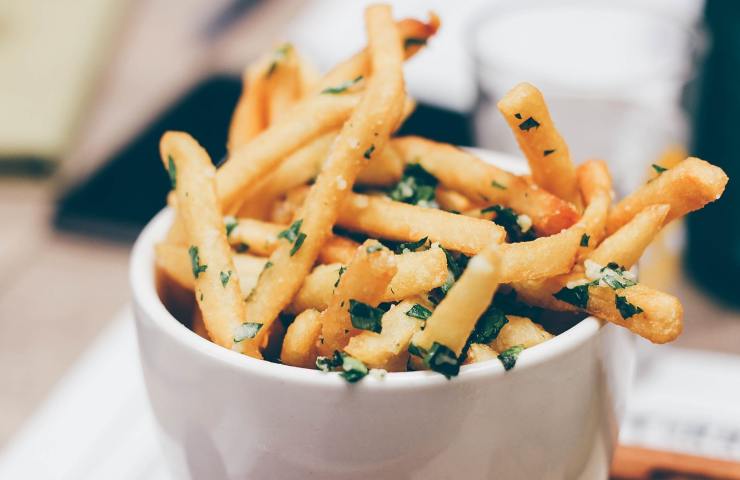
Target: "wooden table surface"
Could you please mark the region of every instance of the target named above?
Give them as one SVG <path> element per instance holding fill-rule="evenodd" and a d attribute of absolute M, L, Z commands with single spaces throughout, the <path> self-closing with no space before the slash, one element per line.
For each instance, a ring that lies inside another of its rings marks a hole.
<path fill-rule="evenodd" d="M 107 69 L 80 139 L 55 178 L 43 180 L 0 178 L 0 448 L 46 396 L 55 383 L 101 329 L 128 300 L 127 265 L 130 246 L 56 232 L 49 226 L 56 192 L 69 178 L 77 178 L 144 124 L 208 68 L 233 68 L 276 42 L 275 34 L 298 10 L 298 0 L 269 1 L 259 6 L 216 46 L 182 48 L 186 37 L 175 25 L 192 28 L 192 19 L 199 15 L 208 3 L 194 0 L 147 0 L 137 2 L 120 41 L 119 53 Z M 682 278 L 676 292 L 683 299 L 686 310 L 686 330 L 677 345 L 740 353 L 740 314 L 712 303 Z M 151 40 L 163 23 L 172 27 L 167 42 L 154 48 Z M 157 73 L 142 77 L 141 71 Z"/>

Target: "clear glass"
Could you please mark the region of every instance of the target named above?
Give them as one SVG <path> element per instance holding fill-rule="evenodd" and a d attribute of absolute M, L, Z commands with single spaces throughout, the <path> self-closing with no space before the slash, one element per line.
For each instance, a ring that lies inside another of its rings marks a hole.
<path fill-rule="evenodd" d="M 475 117 L 477 143 L 483 147 L 509 152 L 519 152 L 513 137 L 495 104 L 512 86 L 524 81 L 534 84 L 543 92 L 556 126 L 569 145 L 572 157 L 577 163 L 593 157 L 608 160 L 618 193 L 624 193 L 644 181 L 648 168 L 667 146 L 686 145 L 689 140 L 689 125 L 687 113 L 691 96 L 690 86 L 703 45 L 701 32 L 665 15 L 634 5 L 577 1 L 566 2 L 520 1 L 492 9 L 479 16 L 471 29 L 471 50 L 474 55 L 481 98 Z"/>

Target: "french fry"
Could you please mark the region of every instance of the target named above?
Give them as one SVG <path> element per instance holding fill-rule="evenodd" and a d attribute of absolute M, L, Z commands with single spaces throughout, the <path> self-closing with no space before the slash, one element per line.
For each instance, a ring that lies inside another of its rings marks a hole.
<path fill-rule="evenodd" d="M 649 205 L 618 230 L 608 237 L 593 250 L 587 257 L 591 260 L 603 265 L 613 262 L 630 269 L 637 262 L 645 250 L 662 228 L 671 207 L 665 204 Z"/>
<path fill-rule="evenodd" d="M 210 341 L 210 337 L 208 335 L 202 315 L 198 306 L 196 304 L 193 310 L 192 323 L 191 329 L 195 333 L 205 339 Z"/>
<path fill-rule="evenodd" d="M 607 218 L 613 195 L 611 177 L 606 162 L 599 160 L 588 160 L 578 167 L 577 172 L 578 185 L 584 203 L 586 207 L 577 225 L 583 229 L 584 233 L 581 256 L 585 257 L 604 238 Z"/>
<path fill-rule="evenodd" d="M 299 226 L 295 240 L 284 240 L 271 256 L 272 267 L 264 272 L 250 300 L 247 304 L 247 318 L 255 322 L 269 325 L 288 304 L 299 288 L 317 258 L 321 248 L 330 234 L 344 199 L 351 190 L 359 172 L 370 158 L 374 150 L 383 150 L 392 127 L 397 124 L 402 108 L 403 85 L 401 40 L 395 23 L 387 6 L 371 6 L 366 9 L 366 19 L 373 76 L 369 80 L 361 101 L 343 127 L 333 145 L 318 177 L 311 189 L 302 209 L 303 218 L 295 220 L 294 225 Z"/>
<path fill-rule="evenodd" d="M 480 362 L 497 359 L 498 352 L 488 345 L 484 344 L 472 343 L 469 348 L 467 354 L 464 364 L 480 363 Z"/>
<path fill-rule="evenodd" d="M 389 283 L 397 271 L 395 257 L 387 248 L 380 247 L 377 241 L 368 240 L 360 247 L 344 273 L 341 277 L 327 307 L 320 315 L 321 335 L 317 348 L 319 355 L 331 356 L 334 351 L 341 350 L 346 346 L 352 336 L 356 335 L 362 331 L 353 326 L 350 311 L 355 301 L 374 307 L 378 305 Z"/>
<path fill-rule="evenodd" d="M 530 318 L 511 315 L 507 315 L 508 322 L 502 327 L 495 340 L 491 343 L 491 347 L 495 350 L 501 352 L 518 345 L 529 348 L 554 337 L 540 325 L 534 322 Z"/>
<path fill-rule="evenodd" d="M 661 169 L 669 169 L 674 167 L 679 163 L 689 157 L 688 153 L 683 146 L 677 144 L 671 145 L 665 149 L 650 170 L 653 179 L 660 174 Z"/>
<path fill-rule="evenodd" d="M 187 241 L 187 234 L 183 225 L 180 213 L 177 209 L 177 201 L 175 191 L 170 191 L 167 196 L 167 205 L 174 213 L 174 219 L 170 228 L 164 240 L 168 243 L 185 244 Z"/>
<path fill-rule="evenodd" d="M 550 277 L 569 272 L 575 262 L 583 232 L 580 228 L 573 227 L 553 236 L 539 238 L 532 241 L 501 245 L 500 278 L 500 283 L 511 283 Z M 492 250 L 486 250 L 480 253 L 484 255 L 489 254 Z"/>
<path fill-rule="evenodd" d="M 364 330 L 350 339 L 344 351 L 362 362 L 370 368 L 376 368 L 391 371 L 405 371 L 408 358 L 408 346 L 413 335 L 421 329 L 421 321 L 406 314 L 414 306 L 414 302 L 406 300 L 394 306 L 384 314 L 381 321 L 382 329 L 380 333 Z"/>
<path fill-rule="evenodd" d="M 288 226 L 252 219 L 243 218 L 238 220 L 228 236 L 229 243 L 237 249 L 244 249 L 255 255 L 268 256 L 277 248 L 280 232 L 286 230 Z M 319 257 L 323 263 L 348 262 L 352 257 L 359 244 L 345 237 L 337 236 L 330 236 L 320 251 Z"/>
<path fill-rule="evenodd" d="M 482 207 L 481 203 L 475 203 L 464 195 L 456 191 L 446 188 L 442 186 L 438 186 L 435 192 L 435 198 L 440 207 L 444 210 L 455 212 L 464 212 Z"/>
<path fill-rule="evenodd" d="M 403 160 L 390 142 L 383 149 L 378 156 L 368 163 L 364 169 L 362 169 L 357 179 L 358 184 L 373 186 L 389 186 L 401 179 L 403 171 Z"/>
<path fill-rule="evenodd" d="M 527 83 L 520 83 L 510 90 L 498 103 L 498 107 L 511 129 L 521 149 L 528 161 L 534 182 L 544 189 L 565 200 L 578 204 L 579 200 L 576 182 L 576 172 L 570 157 L 568 146 L 555 128 L 543 97 L 538 89 Z"/>
<path fill-rule="evenodd" d="M 427 292 L 444 284 L 447 279 L 447 266 L 446 257 L 441 249 L 433 248 L 425 251 L 404 253 L 395 256 L 397 271 L 391 280 L 381 298 L 381 302 L 394 302 Z M 298 312 L 311 308 L 319 310 L 326 309 L 336 288 L 340 270 L 345 266 L 336 263 L 327 265 L 319 265 L 307 276 L 301 288 L 294 298 L 290 307 L 291 312 Z"/>
<path fill-rule="evenodd" d="M 423 168 L 436 177 L 444 187 L 461 193 L 470 198 L 489 204 L 499 203 L 531 218 L 536 231 L 540 235 L 545 236 L 557 233 L 575 223 L 579 217 L 578 213 L 572 205 L 548 192 L 527 183 L 524 179 L 485 162 L 470 153 L 448 144 L 438 143 L 418 137 L 402 137 L 394 139 L 392 143 L 399 152 L 406 163 L 419 163 Z"/>
<path fill-rule="evenodd" d="M 160 147 L 163 162 L 173 179 L 178 201 L 178 207 L 190 244 L 189 251 L 195 283 L 195 294 L 209 335 L 217 344 L 257 358 L 262 358 L 253 339 L 246 338 L 236 341 L 235 336 L 245 322 L 245 311 L 239 281 L 226 237 L 214 182 L 214 168 L 205 150 L 189 135 L 179 132 L 167 132 L 162 137 Z"/>
<path fill-rule="evenodd" d="M 623 199 L 611 210 L 607 223 L 607 232 L 612 233 L 625 224 L 635 215 L 648 206 L 658 204 L 668 204 L 671 208 L 666 218 L 665 224 L 688 213 L 701 208 L 705 205 L 718 199 L 722 194 L 726 185 L 728 178 L 722 169 L 700 159 L 690 157 L 641 187 Z"/>
<path fill-rule="evenodd" d="M 505 237 L 505 229 L 489 221 L 455 214 L 436 209 L 426 208 L 394 201 L 384 197 L 355 194 L 351 194 L 343 204 L 337 223 L 342 227 L 367 234 L 374 237 L 400 241 L 415 241 L 426 236 L 431 242 L 437 242 L 445 248 L 469 254 L 475 254 L 491 243 L 502 243 Z"/>
<path fill-rule="evenodd" d="M 246 144 L 267 127 L 267 120 L 265 100 L 267 85 L 263 63 L 247 68 L 243 75 L 243 82 L 242 93 L 238 101 L 231 119 L 228 134 L 227 146 L 228 152 L 233 152 L 238 148 Z"/>
<path fill-rule="evenodd" d="M 288 328 L 284 338 L 280 358 L 283 364 L 306 368 L 315 368 L 315 363 L 317 355 L 317 349 L 316 345 L 319 339 L 321 332 L 320 312 L 312 309 L 308 309 L 299 314 Z"/>
<path fill-rule="evenodd" d="M 463 273 L 429 317 L 423 330 L 414 335 L 412 342 L 416 347 L 429 351 L 435 342 L 451 350 L 458 358 L 478 319 L 490 304 L 491 300 L 499 285 L 501 272 L 501 257 L 500 246 L 493 245 L 471 259 Z"/>
<path fill-rule="evenodd" d="M 588 160 L 576 168 L 576 174 L 578 187 L 585 205 L 589 204 L 598 196 L 605 196 L 612 198 L 613 196 L 611 175 L 606 162 L 602 160 Z"/>
<path fill-rule="evenodd" d="M 301 92 L 301 84 L 300 67 L 294 47 L 290 44 L 283 44 L 273 52 L 271 62 L 266 72 L 268 82 L 267 95 L 267 121 L 269 126 L 277 122 L 290 111 L 300 98 Z"/>

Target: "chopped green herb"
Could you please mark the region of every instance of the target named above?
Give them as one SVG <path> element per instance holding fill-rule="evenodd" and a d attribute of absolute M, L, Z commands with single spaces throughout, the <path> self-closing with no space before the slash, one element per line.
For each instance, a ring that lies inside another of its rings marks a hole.
<path fill-rule="evenodd" d="M 410 354 L 418 357 L 422 358 L 426 355 L 426 350 L 412 343 L 409 343 L 408 349 L 407 349 Z"/>
<path fill-rule="evenodd" d="M 488 213 L 493 212 L 497 215 L 493 218 L 493 222 L 503 227 L 506 231 L 509 242 L 513 243 L 533 240 L 536 238 L 533 229 L 529 228 L 524 232 L 519 221 L 519 216 L 510 208 L 499 205 L 492 205 L 481 210 L 482 213 Z"/>
<path fill-rule="evenodd" d="M 273 59 L 266 73 L 266 77 L 269 77 L 273 74 L 277 67 L 279 62 L 285 58 L 292 47 L 292 45 L 288 43 L 281 46 L 274 51 L 273 55 Z"/>
<path fill-rule="evenodd" d="M 635 315 L 643 312 L 643 309 L 631 303 L 624 297 L 619 295 L 615 295 L 615 306 L 619 311 L 623 319 L 627 319 Z"/>
<path fill-rule="evenodd" d="M 235 246 L 235 249 L 237 253 L 244 253 L 248 251 L 249 249 L 249 245 L 243 241 Z"/>
<path fill-rule="evenodd" d="M 171 188 L 174 190 L 176 187 L 176 166 L 173 157 L 170 155 L 168 155 L 168 173 L 171 184 Z"/>
<path fill-rule="evenodd" d="M 460 253 L 454 253 L 441 247 L 445 254 L 448 268 L 448 276 L 444 284 L 432 290 L 428 296 L 429 301 L 436 305 L 444 298 L 455 282 L 463 272 L 470 258 L 465 255 Z"/>
<path fill-rule="evenodd" d="M 332 357 L 325 357 L 321 356 L 317 357 L 316 364 L 317 368 L 325 372 L 329 372 L 337 368 L 341 368 L 340 376 L 350 383 L 358 382 L 368 374 L 368 368 L 363 362 L 343 352 L 335 351 Z"/>
<path fill-rule="evenodd" d="M 367 254 L 371 254 L 382 250 L 385 247 L 379 242 L 376 243 L 371 245 L 369 245 L 366 249 Z"/>
<path fill-rule="evenodd" d="M 426 320 L 432 315 L 432 311 L 420 304 L 414 304 L 406 313 L 408 316 L 422 320 Z"/>
<path fill-rule="evenodd" d="M 414 252 L 426 246 L 428 241 L 428 237 L 424 237 L 414 242 L 406 242 L 398 244 L 395 249 L 395 252 L 400 254 L 401 253 Z"/>
<path fill-rule="evenodd" d="M 588 247 L 589 243 L 590 237 L 589 235 L 584 233 L 581 238 L 580 242 L 580 246 L 583 247 Z"/>
<path fill-rule="evenodd" d="M 555 149 L 547 149 L 543 151 L 543 155 L 546 156 L 548 156 L 556 151 Z"/>
<path fill-rule="evenodd" d="M 200 293 L 200 301 L 203 301 L 204 297 L 204 295 L 202 291 Z"/>
<path fill-rule="evenodd" d="M 412 37 L 408 37 L 404 39 L 404 49 L 407 49 L 413 46 L 425 46 L 427 43 L 427 39 L 425 38 Z"/>
<path fill-rule="evenodd" d="M 225 216 L 224 219 L 227 238 L 228 238 L 235 228 L 237 227 L 238 223 L 235 217 L 231 216 Z"/>
<path fill-rule="evenodd" d="M 371 144 L 369 148 L 364 152 L 363 156 L 364 158 L 369 160 L 371 157 L 371 156 L 375 149 L 375 145 L 373 144 Z"/>
<path fill-rule="evenodd" d="M 339 351 L 335 351 L 332 357 L 318 356 L 316 360 L 316 367 L 320 370 L 326 372 L 330 372 L 334 368 L 341 366 L 343 362 L 341 355 Z"/>
<path fill-rule="evenodd" d="M 448 379 L 459 374 L 460 364 L 459 359 L 450 348 L 435 341 L 431 347 L 426 353 L 423 358 L 425 365 L 432 370 L 442 374 Z"/>
<path fill-rule="evenodd" d="M 529 117 L 521 123 L 519 125 L 520 130 L 525 131 L 527 131 L 533 128 L 536 128 L 540 126 L 540 123 L 536 121 L 533 117 Z"/>
<path fill-rule="evenodd" d="M 601 268 L 596 275 L 595 275 L 589 271 L 593 265 L 598 265 L 593 262 L 586 261 L 585 263 L 587 267 L 586 272 L 590 278 L 595 278 L 595 283 L 606 285 L 615 290 L 625 288 L 636 285 L 636 283 L 627 272 L 626 269 L 613 262 L 608 263 L 607 266 Z"/>
<path fill-rule="evenodd" d="M 334 285 L 334 288 L 338 287 L 339 284 L 342 276 L 345 272 L 347 268 L 346 267 L 342 265 L 339 269 L 338 272 L 338 277 Z"/>
<path fill-rule="evenodd" d="M 471 335 L 470 342 L 473 343 L 488 344 L 495 340 L 501 330 L 508 322 L 508 320 L 503 311 L 495 307 L 491 304 L 481 316 L 478 320 L 474 329 Z"/>
<path fill-rule="evenodd" d="M 523 345 L 519 345 L 511 347 L 498 355 L 498 359 L 500 360 L 504 367 L 506 371 L 511 370 L 515 365 L 519 355 L 524 349 Z"/>
<path fill-rule="evenodd" d="M 226 286 L 230 280 L 232 273 L 231 269 L 227 272 L 221 271 L 220 274 L 220 279 L 223 287 L 227 287 Z"/>
<path fill-rule="evenodd" d="M 522 115 L 519 113 L 515 113 L 515 118 L 520 119 L 522 119 Z"/>
<path fill-rule="evenodd" d="M 372 331 L 380 334 L 382 326 L 381 320 L 384 313 L 382 309 L 373 307 L 369 305 L 350 298 L 349 313 L 353 327 L 359 329 Z"/>
<path fill-rule="evenodd" d="M 304 242 L 307 237 L 306 233 L 301 232 L 296 239 L 290 251 L 290 256 L 293 256 L 300 248 Z"/>
<path fill-rule="evenodd" d="M 531 306 L 518 300 L 516 291 L 512 289 L 506 291 L 506 288 L 501 288 L 494 296 L 493 304 L 507 315 L 514 315 L 527 317 L 535 321 L 541 317 L 542 309 Z"/>
<path fill-rule="evenodd" d="M 504 190 L 508 188 L 504 185 L 494 180 L 491 183 L 492 186 L 496 188 Z"/>
<path fill-rule="evenodd" d="M 235 329 L 233 340 L 236 344 L 246 339 L 254 338 L 259 331 L 262 327 L 261 323 L 250 322 L 246 322 L 241 325 Z"/>
<path fill-rule="evenodd" d="M 652 167 L 657 173 L 659 175 L 669 169 L 656 164 L 652 164 Z"/>
<path fill-rule="evenodd" d="M 201 265 L 199 257 L 198 247 L 194 246 L 190 246 L 188 251 L 190 256 L 192 269 L 193 274 L 195 278 L 198 278 L 199 274 L 207 270 L 207 265 Z"/>
<path fill-rule="evenodd" d="M 361 81 L 364 77 L 361 75 L 353 79 L 345 81 L 338 85 L 333 87 L 328 87 L 321 91 L 322 94 L 336 94 L 343 93 L 356 84 Z"/>
<path fill-rule="evenodd" d="M 389 190 L 388 195 L 393 200 L 415 205 L 433 208 L 437 208 L 438 206 L 435 200 L 435 192 L 438 182 L 436 178 L 428 172 L 418 163 L 414 163 L 406 166 L 401 180 Z"/>
<path fill-rule="evenodd" d="M 272 261 L 268 260 L 265 264 L 263 268 L 263 272 L 264 271 L 270 268 L 274 265 Z"/>
<path fill-rule="evenodd" d="M 594 284 L 592 283 L 587 283 L 585 284 L 576 286 L 572 288 L 566 287 L 553 294 L 554 298 L 570 304 L 582 309 L 588 308 L 589 294 L 588 288 Z"/>
<path fill-rule="evenodd" d="M 283 238 L 287 240 L 292 243 L 296 240 L 300 231 L 302 224 L 303 219 L 299 219 L 291 224 L 289 228 L 278 233 L 277 238 Z"/>

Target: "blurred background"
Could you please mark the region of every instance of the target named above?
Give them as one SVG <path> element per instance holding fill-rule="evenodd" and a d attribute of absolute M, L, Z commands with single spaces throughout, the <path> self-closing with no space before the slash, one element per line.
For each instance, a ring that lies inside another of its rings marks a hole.
<path fill-rule="evenodd" d="M 286 39 L 323 71 L 365 44 L 360 14 L 366 1 L 222 0 L 6 0 L 0 3 L 0 412 L 0 460 L 5 446 L 6 461 L 21 428 L 50 397 L 73 365 L 128 302 L 127 257 L 136 232 L 163 206 L 169 183 L 158 159 L 157 140 L 166 129 L 185 129 L 201 141 L 215 160 L 224 157 L 228 121 L 241 89 L 241 70 L 259 55 Z M 396 16 L 424 16 L 432 9 L 442 18 L 442 29 L 424 52 L 406 63 L 407 88 L 420 105 L 403 130 L 462 145 L 478 146 L 518 154 L 514 140 L 494 104 L 515 83 L 526 80 L 540 87 L 576 162 L 595 157 L 608 160 L 620 195 L 647 180 L 652 165 L 691 153 L 723 167 L 732 179 L 722 201 L 665 230 L 641 264 L 642 281 L 680 296 L 686 311 L 686 329 L 669 354 L 674 370 L 664 375 L 691 375 L 678 370 L 684 363 L 703 366 L 693 379 L 701 383 L 710 369 L 721 384 L 740 384 L 740 231 L 736 120 L 740 114 L 740 3 L 729 0 L 654 0 L 588 1 L 470 0 L 465 2 L 405 0 L 393 2 Z M 736 423 L 718 433 L 705 413 L 723 411 L 739 393 L 725 390 L 714 403 L 675 406 L 695 423 L 646 427 L 635 411 L 624 435 L 625 443 L 639 443 L 651 435 L 662 435 L 665 449 L 740 462 L 740 413 L 734 410 Z M 682 390 L 668 390 L 675 396 L 717 389 L 716 385 L 684 381 Z M 641 352 L 648 374 L 663 367 L 648 362 L 658 353 L 646 345 Z"/>

